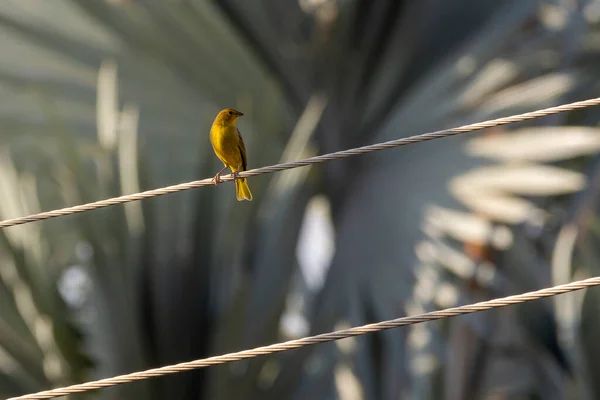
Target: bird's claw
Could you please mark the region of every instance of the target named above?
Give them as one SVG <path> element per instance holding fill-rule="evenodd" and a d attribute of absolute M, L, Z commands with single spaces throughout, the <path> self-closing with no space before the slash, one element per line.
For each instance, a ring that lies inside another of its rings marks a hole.
<path fill-rule="evenodd" d="M 213 181 L 216 187 L 220 183 L 222 183 L 222 181 L 219 175 L 216 175 L 213 179 Z"/>

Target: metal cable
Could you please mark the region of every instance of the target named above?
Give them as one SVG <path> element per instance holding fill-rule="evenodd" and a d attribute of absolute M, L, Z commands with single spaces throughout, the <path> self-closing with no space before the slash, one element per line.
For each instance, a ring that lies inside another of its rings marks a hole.
<path fill-rule="evenodd" d="M 463 315 L 486 310 L 508 306 L 600 285 L 600 276 L 583 280 L 517 295 L 451 308 L 410 317 L 405 317 L 308 337 L 223 355 L 152 369 L 61 388 L 54 389 L 8 399 L 9 400 L 23 400 L 46 399 L 78 393 L 161 376 L 202 368 L 285 351 L 346 338 L 408 325 Z"/>
<path fill-rule="evenodd" d="M 571 103 L 527 113 L 466 125 L 460 127 L 432 132 L 342 151 L 327 154 L 296 161 L 288 162 L 254 169 L 239 173 L 239 177 L 251 177 L 325 162 L 397 147 L 408 145 L 455 135 L 532 119 L 587 107 L 600 105 L 600 97 L 588 100 Z M 213 185 L 212 178 L 199 180 L 128 195 L 121 196 L 89 203 L 6 220 L 0 222 L 0 229 L 32 222 L 93 210 L 110 206 L 168 194 L 205 186 Z M 222 181 L 231 181 L 235 177 L 231 174 L 222 177 Z"/>

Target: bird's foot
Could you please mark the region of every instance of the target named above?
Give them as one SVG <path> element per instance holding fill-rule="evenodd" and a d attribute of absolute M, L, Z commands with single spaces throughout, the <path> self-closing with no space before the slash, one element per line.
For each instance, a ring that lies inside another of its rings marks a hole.
<path fill-rule="evenodd" d="M 220 177 L 220 176 L 227 167 L 228 166 L 224 166 L 215 176 L 213 179 L 213 181 L 216 187 L 219 183 L 223 182 L 222 181 Z"/>

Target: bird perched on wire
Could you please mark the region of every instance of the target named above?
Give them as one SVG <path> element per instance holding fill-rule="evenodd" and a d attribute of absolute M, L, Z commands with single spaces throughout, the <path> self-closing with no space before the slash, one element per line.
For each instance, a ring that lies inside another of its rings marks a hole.
<path fill-rule="evenodd" d="M 238 177 L 239 172 L 247 170 L 247 162 L 245 146 L 241 135 L 236 126 L 236 120 L 245 114 L 231 108 L 227 108 L 219 112 L 212 125 L 210 133 L 210 140 L 215 153 L 220 160 L 224 163 L 224 167 L 216 174 L 213 180 L 216 186 L 221 182 L 220 175 L 225 169 L 230 168 L 235 178 L 236 196 L 238 201 L 247 200 L 251 201 L 253 198 L 246 179 Z"/>

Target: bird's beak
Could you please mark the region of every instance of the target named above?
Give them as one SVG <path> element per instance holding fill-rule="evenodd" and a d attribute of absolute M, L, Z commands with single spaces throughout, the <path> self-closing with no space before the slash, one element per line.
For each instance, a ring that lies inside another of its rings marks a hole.
<path fill-rule="evenodd" d="M 238 115 L 241 116 L 245 115 L 243 113 L 238 111 Z"/>

